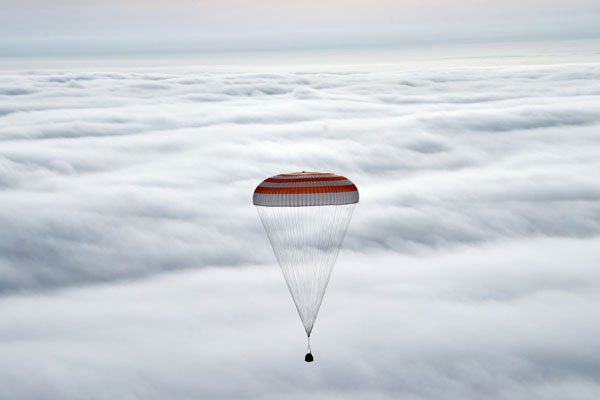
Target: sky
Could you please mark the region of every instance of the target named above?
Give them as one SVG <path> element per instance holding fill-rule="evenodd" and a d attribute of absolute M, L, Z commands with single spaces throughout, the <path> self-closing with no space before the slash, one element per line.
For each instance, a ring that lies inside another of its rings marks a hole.
<path fill-rule="evenodd" d="M 503 1 L 447 0 L 398 1 L 386 0 L 337 0 L 292 2 L 239 0 L 209 1 L 176 0 L 142 1 L 90 1 L 58 0 L 50 2 L 42 0 L 3 0 L 0 4 L 0 55 L 20 56 L 70 54 L 147 53 L 217 51 L 238 51 L 323 48 L 345 46 L 410 46 L 435 43 L 591 38 L 600 35 L 600 4 L 594 0 L 507 0 Z"/>
<path fill-rule="evenodd" d="M 470 1 L 228 2 L 106 2 L 5 0 L 0 5 L 0 398 L 12 399 L 334 399 L 563 399 L 594 400 L 600 397 L 600 233 L 600 46 L 597 1 L 511 1 L 487 3 Z M 251 198 L 260 181 L 277 173 L 303 170 L 331 172 L 349 177 L 359 189 L 360 197 L 311 338 L 315 363 L 305 364 L 306 336 Z"/>

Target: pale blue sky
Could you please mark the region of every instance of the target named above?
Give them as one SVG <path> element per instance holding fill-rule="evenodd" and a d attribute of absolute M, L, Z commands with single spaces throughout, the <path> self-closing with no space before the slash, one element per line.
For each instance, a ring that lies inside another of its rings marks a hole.
<path fill-rule="evenodd" d="M 0 54 L 68 53 L 126 51 L 137 50 L 142 52 L 280 49 L 371 45 L 417 44 L 424 43 L 588 38 L 600 36 L 600 2 L 593 0 L 550 1 L 534 0 L 479 1 L 469 0 L 416 1 L 366 0 L 344 1 L 338 0 L 291 2 L 228 0 L 218 2 L 182 0 L 161 1 L 88 1 L 58 0 L 51 2 L 40 0 L 3 0 L 0 4 Z"/>

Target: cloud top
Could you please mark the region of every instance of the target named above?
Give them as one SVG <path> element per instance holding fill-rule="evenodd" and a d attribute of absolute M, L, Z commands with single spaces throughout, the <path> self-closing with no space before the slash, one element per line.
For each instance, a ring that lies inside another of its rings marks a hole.
<path fill-rule="evenodd" d="M 113 72 L 41 72 L 4 74 L 0 83 L 0 256 L 1 291 L 32 290 L 135 277 L 178 269 L 270 263 L 272 257 L 251 201 L 252 190 L 262 179 L 275 173 L 298 170 L 326 170 L 349 176 L 361 190 L 361 202 L 347 238 L 346 247 L 359 254 L 385 250 L 401 254 L 535 237 L 587 238 L 600 233 L 600 195 L 597 132 L 599 121 L 600 68 L 597 64 L 549 66 L 439 69 L 377 73 L 367 72 L 249 73 L 185 71 L 177 70 Z"/>

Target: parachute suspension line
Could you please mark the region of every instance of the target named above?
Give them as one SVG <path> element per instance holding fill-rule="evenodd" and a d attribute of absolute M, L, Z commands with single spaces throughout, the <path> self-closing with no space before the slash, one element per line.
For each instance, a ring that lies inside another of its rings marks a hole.
<path fill-rule="evenodd" d="M 259 213 L 290 292 L 307 334 L 310 336 L 321 304 L 332 273 L 333 268 L 354 209 L 355 204 L 309 207 L 257 207 Z"/>

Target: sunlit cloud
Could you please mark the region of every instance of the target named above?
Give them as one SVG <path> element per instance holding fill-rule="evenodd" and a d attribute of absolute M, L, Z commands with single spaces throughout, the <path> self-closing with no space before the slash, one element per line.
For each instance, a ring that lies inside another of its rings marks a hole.
<path fill-rule="evenodd" d="M 596 399 L 600 394 L 600 331 L 594 316 L 599 313 L 600 157 L 599 130 L 600 67 L 599 63 L 554 65 L 371 69 L 330 67 L 254 73 L 185 66 L 161 69 L 121 68 L 114 71 L 34 70 L 1 73 L 0 82 L 0 398 L 261 399 L 301 398 L 440 399 L 440 394 L 459 399 Z M 362 193 L 312 337 L 316 362 L 307 366 L 303 361 L 306 338 L 252 202 L 253 188 L 268 175 L 297 170 L 329 171 L 349 176 Z"/>
<path fill-rule="evenodd" d="M 447 69 L 380 74 L 368 73 L 285 73 L 257 74 L 186 72 L 50 73 L 7 75 L 2 84 L 0 135 L 2 141 L 0 179 L 2 190 L 0 257 L 3 291 L 52 287 L 141 276 L 169 270 L 202 268 L 211 265 L 238 266 L 265 262 L 271 256 L 250 200 L 254 187 L 267 176 L 283 171 L 323 170 L 346 174 L 361 188 L 362 199 L 346 244 L 355 251 L 420 252 L 463 245 L 542 236 L 573 238 L 593 237 L 600 232 L 600 187 L 593 171 L 600 170 L 596 133 L 600 118 L 597 96 L 600 91 L 598 66 L 593 64 L 572 66 Z"/>

